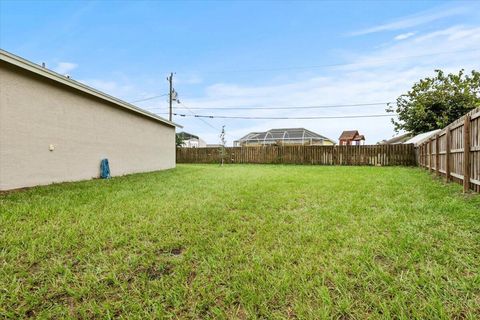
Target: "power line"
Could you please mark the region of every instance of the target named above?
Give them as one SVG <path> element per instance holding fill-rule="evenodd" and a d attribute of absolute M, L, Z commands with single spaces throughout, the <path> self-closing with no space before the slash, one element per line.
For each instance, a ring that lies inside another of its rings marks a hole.
<path fill-rule="evenodd" d="M 219 129 L 209 123 L 202 118 L 197 116 L 196 114 L 189 110 L 192 114 L 193 116 L 198 118 L 200 120 L 205 124 L 212 128 L 213 129 L 218 131 Z M 167 112 L 159 113 L 161 112 L 156 112 L 154 113 L 159 115 L 161 114 L 165 115 L 169 115 L 171 113 Z M 175 113 L 173 113 L 173 115 L 178 115 Z M 185 106 L 187 109 L 188 111 L 188 107 Z M 186 116 L 185 114 L 184 116 Z"/>
<path fill-rule="evenodd" d="M 219 129 L 209 123 L 202 118 L 204 117 L 200 117 L 192 111 L 191 111 L 189 107 L 180 102 L 180 106 L 181 105 L 187 109 L 194 117 L 198 118 L 205 124 L 213 129 L 218 131 Z M 178 114 L 174 113 L 172 114 L 176 115 Z M 186 116 L 185 114 L 184 116 Z"/>
<path fill-rule="evenodd" d="M 135 103 L 145 101 L 151 100 L 161 97 L 170 95 L 167 93 L 165 94 L 153 96 L 138 100 L 132 101 L 129 103 Z"/>
<path fill-rule="evenodd" d="M 179 104 L 185 107 L 190 113 L 203 122 L 203 123 L 217 131 L 220 129 L 212 125 L 201 117 L 190 110 L 192 108 L 187 107 L 187 106 L 180 102 Z M 234 139 L 236 138 L 227 133 L 225 133 L 226 135 Z M 174 115 L 178 115 L 176 114 L 174 113 Z"/>
<path fill-rule="evenodd" d="M 417 55 L 404 56 L 385 58 L 383 59 L 369 60 L 361 62 L 343 63 L 325 64 L 319 65 L 297 66 L 285 67 L 267 68 L 249 69 L 225 70 L 202 72 L 202 74 L 232 73 L 255 72 L 264 72 L 273 71 L 292 70 L 311 69 L 322 68 L 326 68 L 342 66 L 360 65 L 378 62 L 382 62 L 396 60 L 406 59 L 411 58 L 415 58 L 428 57 L 440 55 L 452 54 L 464 52 L 475 52 L 480 51 L 480 49 L 466 49 L 462 50 L 439 52 L 429 54 Z"/>
<path fill-rule="evenodd" d="M 363 115 L 355 115 L 333 116 L 321 116 L 299 117 L 266 117 L 244 116 L 235 116 L 215 115 L 217 116 L 211 115 L 200 115 L 196 114 L 190 115 L 184 114 L 174 113 L 174 115 L 185 117 L 190 117 L 192 116 L 198 118 L 209 118 L 214 119 L 212 118 L 231 119 L 240 119 L 263 120 L 303 120 L 326 119 L 335 119 L 358 118 L 366 118 L 389 117 L 394 117 L 398 114 L 385 114 Z"/>
<path fill-rule="evenodd" d="M 190 110 L 233 110 L 231 111 L 240 110 L 279 110 L 302 109 L 311 109 L 334 108 L 349 108 L 353 107 L 374 106 L 382 106 L 391 104 L 395 104 L 396 102 L 393 101 L 389 102 L 364 103 L 350 104 L 346 104 L 324 105 L 297 106 L 290 105 L 292 106 L 267 107 L 247 107 L 235 106 L 213 107 L 189 107 Z M 156 107 L 154 109 L 162 109 Z"/>
<path fill-rule="evenodd" d="M 192 107 L 189 109 L 196 110 L 273 110 L 296 109 L 310 109 L 333 108 L 345 108 L 367 106 L 382 106 L 390 104 L 394 104 L 396 102 L 380 102 L 376 103 L 367 103 L 351 104 L 329 105 L 322 105 L 300 106 L 291 106 L 269 107 L 239 107 L 235 106 L 221 107 Z"/>
<path fill-rule="evenodd" d="M 328 64 L 320 65 L 298 66 L 287 67 L 269 68 L 250 69 L 238 70 L 229 70 L 211 71 L 206 73 L 217 73 L 254 72 L 271 71 L 284 70 L 305 69 L 326 68 L 330 67 L 354 65 L 395 60 L 402 59 L 413 58 L 428 57 L 440 55 L 460 53 L 463 52 L 476 52 L 480 51 L 480 49 L 464 49 L 466 50 L 447 51 L 421 55 L 413 55 L 407 56 L 393 57 L 382 59 L 363 61 L 365 62 L 341 63 Z M 165 96 L 170 95 L 167 93 L 132 101 L 129 103 L 134 103 L 146 101 L 151 100 Z M 199 107 L 194 109 L 200 109 Z M 270 109 L 269 107 L 264 109 Z"/>

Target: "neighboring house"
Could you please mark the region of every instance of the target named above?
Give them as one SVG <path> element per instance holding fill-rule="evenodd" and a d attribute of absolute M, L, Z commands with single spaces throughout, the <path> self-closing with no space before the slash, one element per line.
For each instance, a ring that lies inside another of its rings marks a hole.
<path fill-rule="evenodd" d="M 284 129 L 272 129 L 265 132 L 251 132 L 240 139 L 234 142 L 234 146 L 239 146 L 243 147 L 248 146 L 281 145 L 335 145 L 334 141 L 324 136 L 303 128 L 286 128 Z"/>
<path fill-rule="evenodd" d="M 197 136 L 186 132 L 181 132 L 176 135 L 182 139 L 182 147 L 191 148 L 201 148 L 206 147 L 206 142 Z"/>
<path fill-rule="evenodd" d="M 343 131 L 340 137 L 339 138 L 339 145 L 363 145 L 365 141 L 365 139 L 364 135 L 360 135 L 358 131 L 356 130 L 352 130 L 348 131 Z"/>
<path fill-rule="evenodd" d="M 431 131 L 419 134 L 411 138 L 404 142 L 406 144 L 412 144 L 412 143 L 416 145 L 431 137 L 441 131 L 441 129 L 437 129 Z"/>
<path fill-rule="evenodd" d="M 390 139 L 386 140 L 383 140 L 377 143 L 378 144 L 402 144 L 406 142 L 408 140 L 414 136 L 410 133 L 404 133 L 406 134 L 399 135 Z"/>
<path fill-rule="evenodd" d="M 167 169 L 175 167 L 175 124 L 156 115 L 139 108 L 7 52 L 0 49 L 0 190 L 4 190 L 69 181 L 81 180 L 99 177 L 101 159 L 108 158 L 110 165 L 111 175 L 116 176 L 132 173 Z"/>
<path fill-rule="evenodd" d="M 206 147 L 209 148 L 221 148 L 222 146 L 222 144 L 207 144 Z"/>

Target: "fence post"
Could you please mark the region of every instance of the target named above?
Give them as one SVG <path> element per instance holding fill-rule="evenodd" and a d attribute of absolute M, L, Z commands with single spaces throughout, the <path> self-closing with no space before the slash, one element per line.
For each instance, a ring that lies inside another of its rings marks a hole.
<path fill-rule="evenodd" d="M 422 143 L 419 147 L 421 151 L 421 157 L 420 159 L 421 163 L 421 167 L 424 168 L 424 146 Z"/>
<path fill-rule="evenodd" d="M 423 145 L 419 145 L 418 150 L 419 148 L 419 159 L 420 167 L 424 168 L 423 167 L 423 162 L 424 164 L 423 157 L 424 151 L 423 149 Z"/>
<path fill-rule="evenodd" d="M 425 170 L 428 170 L 428 142 L 425 142 L 424 145 L 424 166 Z"/>
<path fill-rule="evenodd" d="M 418 159 L 420 167 L 424 168 L 423 167 L 423 145 L 419 145 L 418 148 L 419 151 L 418 155 Z"/>
<path fill-rule="evenodd" d="M 432 150 L 432 141 L 430 138 L 428 142 L 429 156 L 429 172 L 433 172 L 432 159 L 433 161 L 432 157 L 433 159 Z"/>
<path fill-rule="evenodd" d="M 437 134 L 435 138 L 435 166 L 436 176 L 438 176 L 440 175 L 439 166 L 439 135 Z"/>
<path fill-rule="evenodd" d="M 449 125 L 446 129 L 446 147 L 445 166 L 445 170 L 446 180 L 448 183 L 451 179 L 451 167 L 450 169 L 451 155 L 450 153 L 451 149 L 451 131 Z"/>
<path fill-rule="evenodd" d="M 463 180 L 464 192 L 467 192 L 470 188 L 470 116 L 466 116 L 464 121 L 463 134 L 463 155 L 464 159 L 463 164 L 464 164 L 463 171 Z"/>
<path fill-rule="evenodd" d="M 421 167 L 424 169 L 428 168 L 427 167 L 427 145 L 424 141 L 420 146 L 421 152 Z"/>

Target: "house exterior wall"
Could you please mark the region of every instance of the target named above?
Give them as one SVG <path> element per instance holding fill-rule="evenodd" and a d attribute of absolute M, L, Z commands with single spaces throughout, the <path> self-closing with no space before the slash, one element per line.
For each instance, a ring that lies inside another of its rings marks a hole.
<path fill-rule="evenodd" d="M 340 139 L 339 141 L 339 145 L 364 145 L 364 140 L 357 140 L 345 139 Z"/>
<path fill-rule="evenodd" d="M 190 148 L 202 148 L 206 147 L 206 143 L 201 139 L 191 138 L 192 139 L 184 140 L 183 143 L 183 147 Z"/>
<path fill-rule="evenodd" d="M 330 146 L 335 144 L 331 141 L 329 140 L 328 140 L 324 140 L 323 143 L 323 145 L 327 145 Z"/>
<path fill-rule="evenodd" d="M 114 104 L 9 64 L 0 60 L 0 190 L 5 190 L 59 182 L 89 179 L 99 176 L 100 160 L 108 157 L 112 176 L 166 169 L 175 167 L 175 128 L 129 110 L 122 109 Z M 52 152 L 50 146 L 55 147 Z"/>

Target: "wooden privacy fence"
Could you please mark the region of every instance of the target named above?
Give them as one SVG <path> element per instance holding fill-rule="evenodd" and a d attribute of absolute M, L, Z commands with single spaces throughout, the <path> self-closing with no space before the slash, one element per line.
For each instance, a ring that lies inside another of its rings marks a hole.
<path fill-rule="evenodd" d="M 248 147 L 229 147 L 225 148 L 224 159 L 225 163 L 252 163 L 275 164 L 305 164 L 328 165 L 379 165 L 383 166 L 394 165 L 404 165 L 411 166 L 416 165 L 415 149 L 413 144 L 399 144 L 397 145 L 376 145 L 354 146 L 270 146 Z M 221 153 L 220 148 L 177 148 L 177 163 L 219 163 L 221 160 Z"/>
<path fill-rule="evenodd" d="M 480 108 L 476 108 L 452 123 L 442 130 L 436 135 L 417 144 L 417 152 L 419 165 L 433 172 L 438 176 L 445 176 L 447 181 L 455 181 L 463 184 L 464 191 L 473 190 L 480 193 Z"/>

